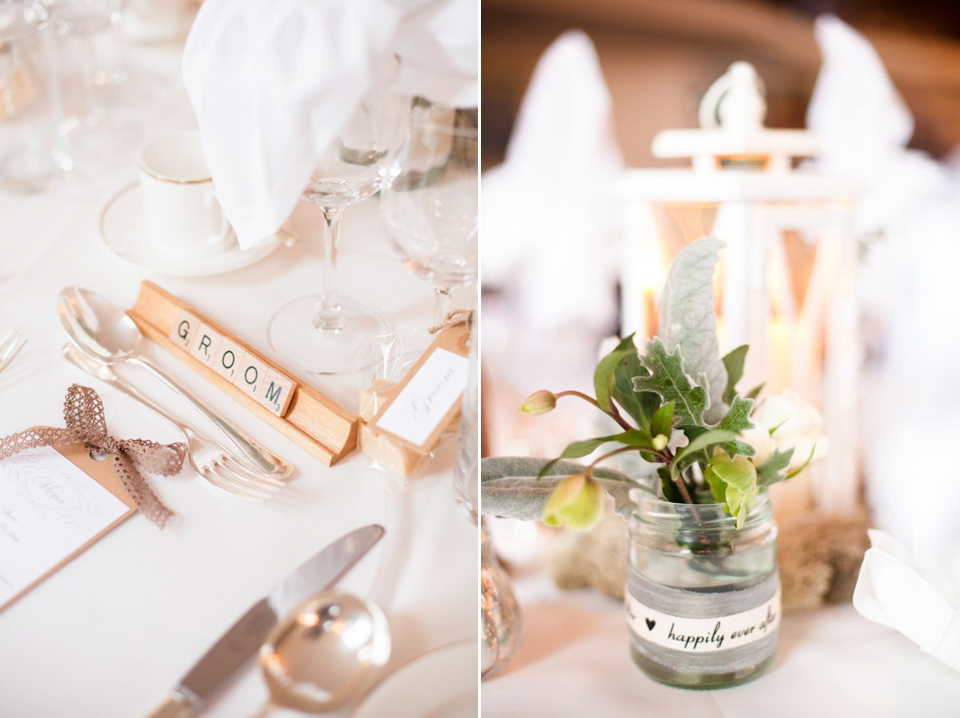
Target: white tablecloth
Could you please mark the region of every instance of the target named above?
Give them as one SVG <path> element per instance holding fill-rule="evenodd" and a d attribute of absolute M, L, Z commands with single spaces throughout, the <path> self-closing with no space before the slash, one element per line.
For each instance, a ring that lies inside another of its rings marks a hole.
<path fill-rule="evenodd" d="M 341 581 L 341 588 L 378 600 L 390 619 L 394 648 L 389 667 L 394 668 L 434 648 L 477 636 L 478 541 L 476 528 L 455 505 L 451 485 L 453 441 L 417 477 L 405 481 L 377 469 L 359 452 L 330 469 L 154 346 L 152 356 L 178 378 L 298 469 L 297 476 L 277 499 L 257 506 L 216 490 L 187 468 L 174 478 L 150 478 L 158 495 L 177 515 L 162 531 L 137 513 L 0 614 L 0 714 L 5 718 L 126 718 L 147 714 L 233 621 L 314 552 L 346 532 L 371 521 L 385 524 L 385 540 Z M 171 129 L 194 125 L 179 78 L 179 47 L 131 48 L 133 70 L 153 76 L 151 98 L 125 112 L 139 128 L 139 140 L 78 168 L 64 184 L 49 193 L 31 196 L 0 195 L 0 334 L 15 326 L 28 340 L 25 350 L 0 377 L 0 435 L 39 425 L 63 426 L 62 405 L 67 387 L 75 382 L 96 388 L 105 403 L 108 426 L 114 437 L 179 441 L 177 432 L 136 403 L 78 370 L 59 355 L 66 338 L 56 311 L 57 294 L 68 284 L 90 288 L 126 309 L 135 301 L 140 281 L 149 278 L 218 321 L 225 328 L 282 364 L 266 342 L 266 327 L 274 311 L 293 298 L 316 291 L 320 281 L 319 245 L 305 239 L 247 268 L 214 277 L 180 279 L 151 274 L 111 254 L 98 235 L 99 216 L 109 197 L 136 180 L 136 150 L 143 142 Z M 383 309 L 404 332 L 414 336 L 432 320 L 433 296 L 430 286 L 407 271 L 386 245 L 375 200 L 348 210 L 342 220 L 341 289 Z M 203 715 L 226 718 L 252 714 L 267 695 L 254 661 Z M 180 417 L 215 435 L 180 399 L 133 367 L 124 372 Z M 369 375 L 312 379 L 315 386 L 356 412 L 359 387 Z M 302 206 L 292 224 L 303 232 L 317 231 L 315 208 Z"/>
<path fill-rule="evenodd" d="M 590 590 L 559 592 L 543 576 L 521 581 L 517 586 L 522 606 L 526 636 L 518 657 L 503 673 L 485 680 L 480 688 L 483 718 L 556 718 L 560 716 L 601 716 L 605 718 L 821 718 L 946 718 L 960 715 L 960 675 L 921 651 L 902 635 L 861 618 L 849 603 L 784 615 L 781 623 L 779 648 L 774 665 L 754 681 L 735 687 L 709 691 L 684 690 L 665 686 L 646 677 L 632 662 L 623 604 Z"/>

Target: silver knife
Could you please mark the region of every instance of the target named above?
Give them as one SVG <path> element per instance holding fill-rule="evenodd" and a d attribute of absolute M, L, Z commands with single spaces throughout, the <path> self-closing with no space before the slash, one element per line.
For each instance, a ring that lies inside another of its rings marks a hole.
<path fill-rule="evenodd" d="M 333 585 L 350 568 L 377 543 L 384 533 L 384 528 L 376 523 L 355 530 L 339 539 L 310 558 L 265 597 L 253 605 L 207 652 L 181 680 L 178 686 L 171 691 L 165 702 L 150 714 L 148 718 L 182 718 L 195 712 L 244 664 L 255 655 L 268 634 L 278 620 L 304 599 Z"/>

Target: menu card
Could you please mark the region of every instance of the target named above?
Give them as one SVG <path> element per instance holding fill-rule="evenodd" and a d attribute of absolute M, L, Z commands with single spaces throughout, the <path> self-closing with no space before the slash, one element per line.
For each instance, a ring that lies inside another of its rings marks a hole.
<path fill-rule="evenodd" d="M 135 506 L 115 476 L 111 460 L 94 461 L 82 445 L 69 445 L 56 448 L 44 447 L 25 450 L 0 462 L 0 610 L 5 608 L 135 511 Z"/>

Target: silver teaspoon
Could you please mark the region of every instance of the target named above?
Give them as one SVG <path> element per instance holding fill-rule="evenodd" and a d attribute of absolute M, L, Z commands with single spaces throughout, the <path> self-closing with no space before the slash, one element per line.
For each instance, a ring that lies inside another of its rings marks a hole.
<path fill-rule="evenodd" d="M 145 356 L 145 338 L 131 318 L 123 311 L 92 291 L 76 287 L 67 287 L 58 296 L 58 308 L 62 324 L 75 343 L 85 352 L 110 364 L 126 362 L 138 364 L 148 369 L 182 397 L 192 404 L 197 411 L 214 424 L 231 443 L 261 472 L 280 479 L 290 476 L 294 470 L 291 465 L 268 450 L 234 424 L 214 411 L 203 401 L 181 386 Z"/>

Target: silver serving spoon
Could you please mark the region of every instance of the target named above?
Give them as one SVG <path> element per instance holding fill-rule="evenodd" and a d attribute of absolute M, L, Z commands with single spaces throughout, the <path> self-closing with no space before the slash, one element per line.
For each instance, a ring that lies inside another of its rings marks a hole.
<path fill-rule="evenodd" d="M 281 708 L 289 708 L 308 713 L 321 713 L 339 709 L 357 700 L 372 684 L 380 668 L 388 661 L 391 648 L 389 629 L 385 616 L 374 603 L 334 590 L 329 590 L 317 594 L 301 603 L 273 628 L 259 652 L 259 662 L 271 696 L 254 718 L 261 718 Z"/>
<path fill-rule="evenodd" d="M 252 467 L 270 476 L 283 479 L 293 474 L 293 466 L 272 453 L 232 423 L 218 414 L 204 402 L 178 384 L 145 356 L 145 338 L 133 320 L 123 311 L 92 291 L 76 287 L 68 287 L 61 291 L 58 300 L 58 308 L 62 324 L 75 343 L 85 352 L 110 364 L 126 362 L 135 363 L 146 368 L 193 405 L 195 409 L 215 425 L 223 434 L 251 463 Z"/>

